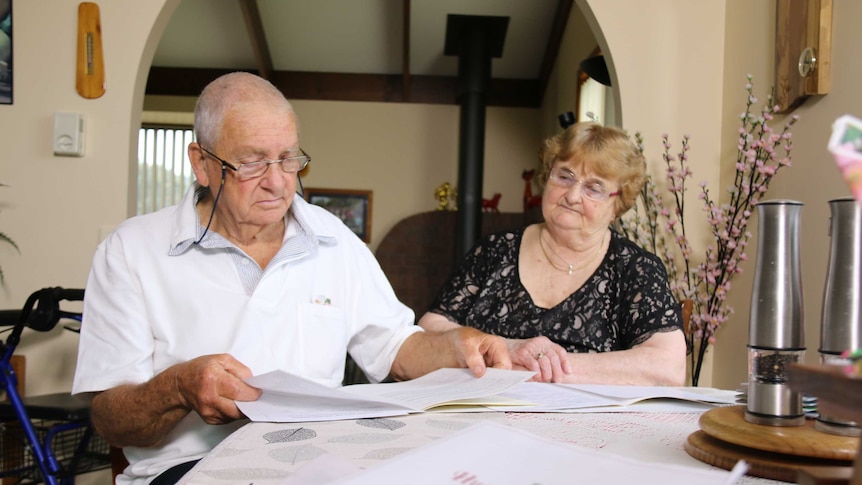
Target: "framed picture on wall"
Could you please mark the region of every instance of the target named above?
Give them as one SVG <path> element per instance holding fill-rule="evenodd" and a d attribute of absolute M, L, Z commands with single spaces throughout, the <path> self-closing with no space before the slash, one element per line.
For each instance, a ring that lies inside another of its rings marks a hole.
<path fill-rule="evenodd" d="M 371 225 L 372 191 L 363 190 L 305 188 L 304 192 L 307 201 L 326 209 L 338 217 L 361 239 L 366 243 L 370 242 Z"/>
<path fill-rule="evenodd" d="M 12 68 L 12 38 L 13 34 L 12 27 L 12 0 L 4 1 L 0 0 L 0 104 L 12 104 L 13 97 L 12 86 L 13 75 Z"/>

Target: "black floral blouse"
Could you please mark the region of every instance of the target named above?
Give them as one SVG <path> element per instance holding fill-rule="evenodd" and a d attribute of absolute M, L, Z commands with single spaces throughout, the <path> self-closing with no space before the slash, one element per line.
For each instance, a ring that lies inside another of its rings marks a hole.
<path fill-rule="evenodd" d="M 489 235 L 474 246 L 439 293 L 430 310 L 462 325 L 474 327 L 485 332 L 510 338 L 530 338 L 543 335 L 572 352 L 604 352 L 628 349 L 645 341 L 656 332 L 668 332 L 682 328 L 680 308 L 669 289 L 665 267 L 656 256 L 642 249 L 625 237 L 613 232 L 607 253 L 598 268 L 581 287 L 554 308 L 546 309 L 537 306 L 521 282 L 518 266 L 521 242 L 524 232 L 524 228 Z"/>

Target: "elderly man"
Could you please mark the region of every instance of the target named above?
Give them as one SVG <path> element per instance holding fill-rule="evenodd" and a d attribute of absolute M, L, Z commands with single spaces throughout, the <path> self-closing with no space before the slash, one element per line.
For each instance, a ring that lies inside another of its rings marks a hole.
<path fill-rule="evenodd" d="M 336 217 L 296 196 L 297 174 L 311 159 L 300 147 L 298 119 L 287 99 L 270 83 L 249 73 L 231 73 L 215 80 L 203 90 L 195 110 L 196 143 L 189 144 L 188 153 L 197 181 L 179 205 L 123 222 L 97 249 L 87 287 L 82 330 L 73 393 L 92 395 L 92 419 L 96 430 L 115 446 L 123 447 L 130 464 L 117 482 L 121 483 L 173 483 L 216 444 L 244 422 L 235 402 L 256 400 L 261 393 L 242 379 L 277 368 L 335 387 L 341 384 L 347 352 L 372 380 L 414 378 L 441 367 L 468 367 L 479 377 L 487 366 L 512 367 L 503 340 L 466 327 L 443 333 L 425 332 L 414 324 L 414 314 L 399 301 L 368 248 Z"/>

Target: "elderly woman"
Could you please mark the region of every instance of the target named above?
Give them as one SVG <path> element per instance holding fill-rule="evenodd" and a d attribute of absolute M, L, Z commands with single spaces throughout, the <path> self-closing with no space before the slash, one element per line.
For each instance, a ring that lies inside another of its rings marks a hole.
<path fill-rule="evenodd" d="M 543 223 L 486 236 L 467 255 L 418 324 L 429 331 L 443 331 L 463 325 L 507 338 L 513 365 L 541 373 L 536 380 L 571 383 L 651 385 L 680 385 L 684 384 L 686 347 L 678 303 L 669 290 L 666 272 L 660 260 L 610 228 L 613 221 L 633 205 L 645 181 L 645 163 L 641 153 L 622 130 L 591 123 L 578 123 L 545 141 L 540 153 L 542 164 L 541 180 L 546 182 L 542 198 Z"/>

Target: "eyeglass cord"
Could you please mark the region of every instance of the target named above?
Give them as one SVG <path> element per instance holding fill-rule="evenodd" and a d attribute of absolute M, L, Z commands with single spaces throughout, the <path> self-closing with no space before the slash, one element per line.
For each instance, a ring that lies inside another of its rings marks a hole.
<path fill-rule="evenodd" d="M 303 198 L 305 198 L 304 192 L 304 188 L 302 184 L 301 177 L 299 172 L 297 172 L 297 179 L 299 187 L 299 195 Z"/>
<path fill-rule="evenodd" d="M 207 233 L 209 229 L 213 219 L 217 204 L 220 198 L 225 181 L 226 173 L 226 167 L 223 163 L 222 168 L 222 173 L 221 180 L 218 192 L 214 200 L 213 207 L 209 218 L 208 223 L 203 233 L 198 240 L 194 241 L 194 245 L 199 245 Z M 304 198 L 304 188 L 301 180 L 301 176 L 297 172 L 297 179 L 299 186 L 300 191 L 300 195 Z"/>
<path fill-rule="evenodd" d="M 219 200 L 223 188 L 225 183 L 226 173 L 226 166 L 222 163 L 222 169 L 221 180 L 217 194 L 214 200 L 213 206 L 211 212 L 207 225 L 203 233 L 198 240 L 194 241 L 194 245 L 199 245 L 207 233 L 209 229 L 213 219 L 217 204 Z"/>

